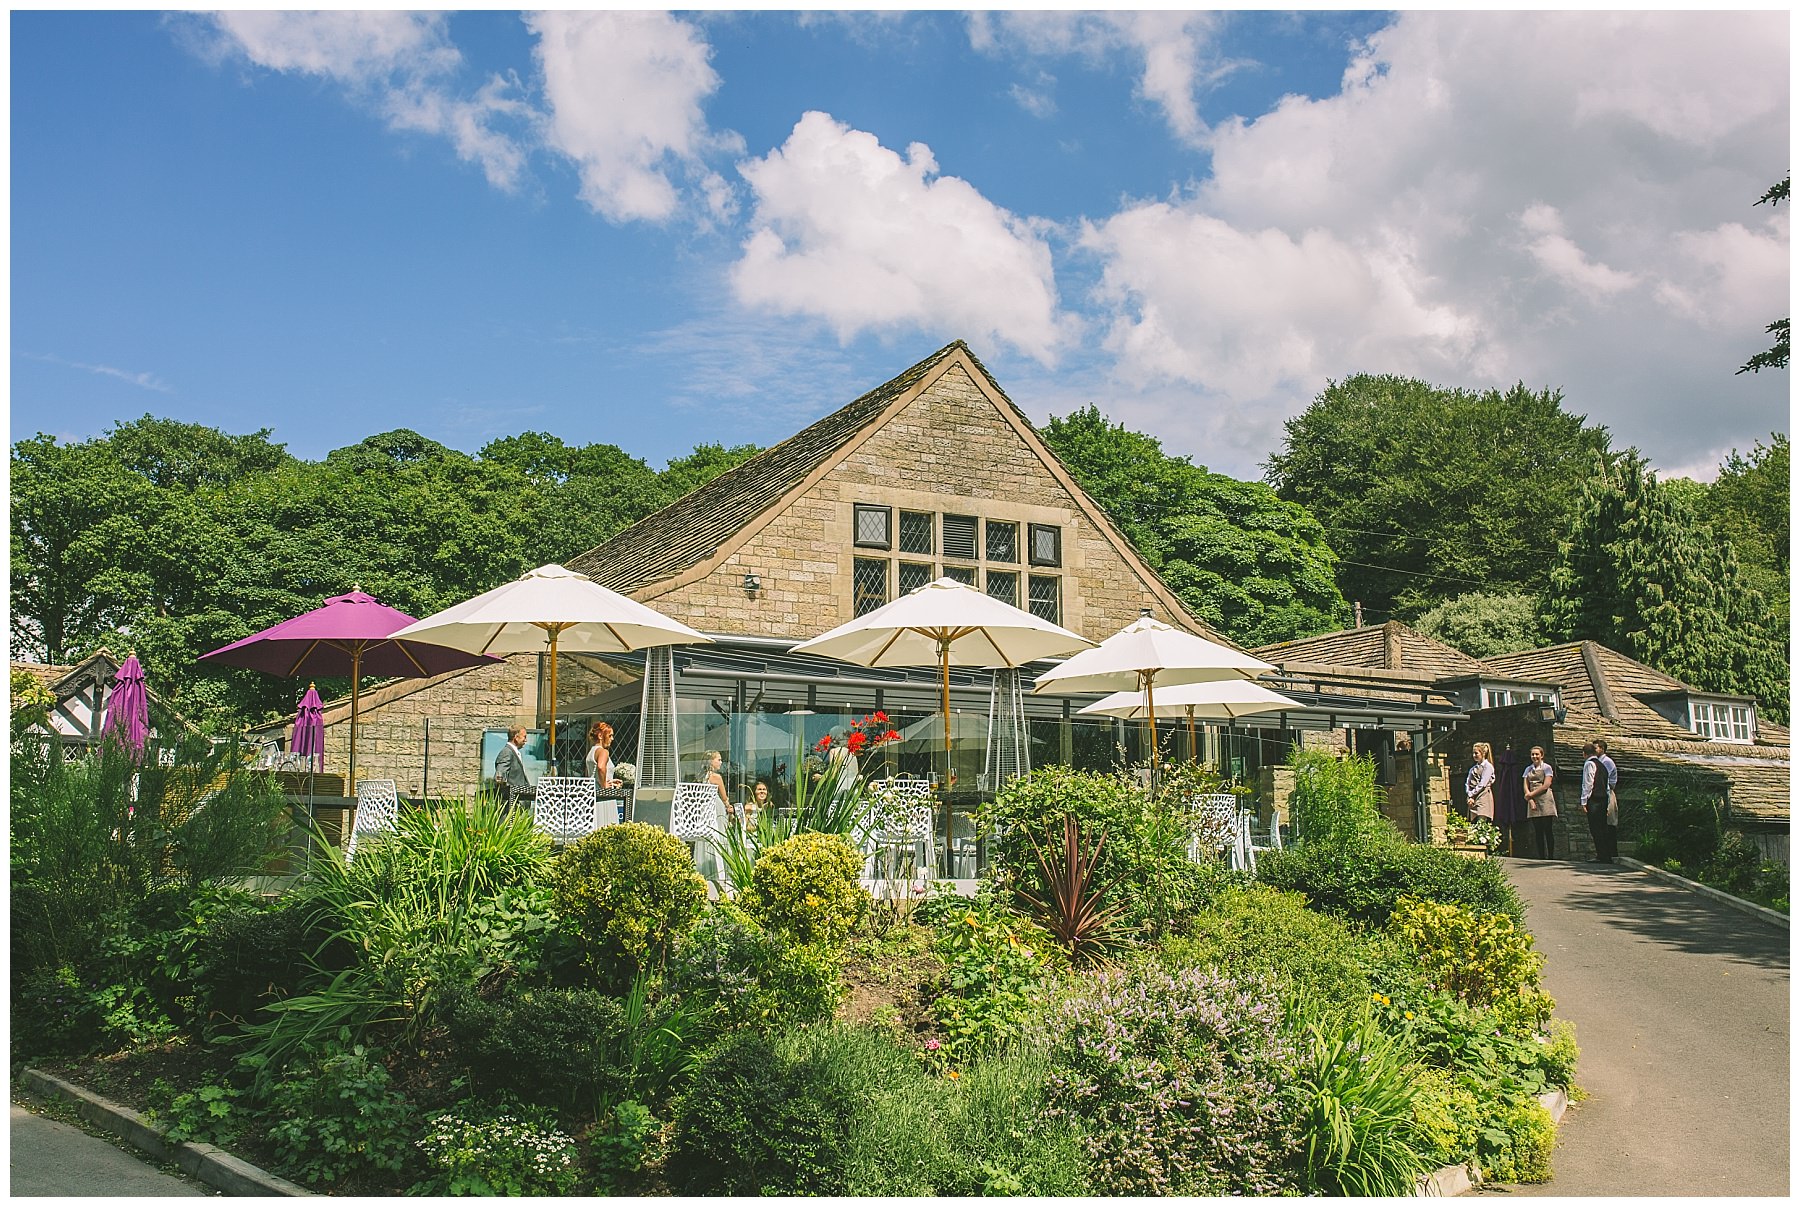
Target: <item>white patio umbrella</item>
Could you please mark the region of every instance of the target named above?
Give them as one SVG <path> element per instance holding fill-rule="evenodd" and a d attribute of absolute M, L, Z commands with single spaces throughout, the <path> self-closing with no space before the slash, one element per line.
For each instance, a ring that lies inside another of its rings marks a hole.
<path fill-rule="evenodd" d="M 1231 720 L 1248 715 L 1303 707 L 1300 703 L 1249 680 L 1235 679 L 1168 686 L 1153 702 L 1158 716 L 1187 717 L 1192 746 L 1196 719 Z M 1120 691 L 1079 709 L 1078 715 L 1101 715 L 1133 720 L 1146 716 L 1149 708 L 1144 691 Z"/>
<path fill-rule="evenodd" d="M 1076 694 L 1100 691 L 1138 690 L 1144 693 L 1151 734 L 1152 773 L 1158 764 L 1155 687 L 1252 678 L 1275 667 L 1251 655 L 1176 628 L 1145 614 L 1093 649 L 1078 653 L 1036 678 L 1034 694 Z"/>
<path fill-rule="evenodd" d="M 1014 667 L 1092 647 L 1092 641 L 950 578 L 941 578 L 793 648 L 794 653 L 816 654 L 866 667 L 939 666 L 941 671 L 941 716 L 949 718 L 949 666 Z M 949 763 L 952 722 L 941 729 L 947 771 Z M 946 850 L 950 841 L 948 815 L 946 811 Z"/>
<path fill-rule="evenodd" d="M 706 635 L 562 566 L 552 563 L 527 572 L 520 578 L 408 625 L 393 636 L 412 637 L 470 652 L 495 655 L 549 651 L 551 671 L 550 736 L 552 760 L 555 756 L 556 658 L 559 647 L 585 653 L 622 653 L 654 646 L 710 642 Z"/>
<path fill-rule="evenodd" d="M 943 718 L 939 715 L 930 715 L 910 724 L 900 731 L 899 749 L 909 751 L 922 751 L 941 744 L 944 728 Z M 953 742 L 971 742 L 988 737 L 988 718 L 986 713 L 956 712 L 950 716 L 950 732 Z"/>

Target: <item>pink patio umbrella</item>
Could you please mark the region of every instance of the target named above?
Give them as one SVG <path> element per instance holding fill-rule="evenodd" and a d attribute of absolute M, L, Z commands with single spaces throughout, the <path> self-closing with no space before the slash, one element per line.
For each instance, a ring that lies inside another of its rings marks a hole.
<path fill-rule="evenodd" d="M 120 743 L 135 758 L 142 757 L 149 730 L 148 699 L 142 667 L 133 652 L 119 668 L 107 699 L 100 734 L 103 738 L 109 736 Z"/>
<path fill-rule="evenodd" d="M 203 655 L 202 659 L 279 675 L 350 676 L 352 684 L 348 787 L 354 795 L 361 677 L 366 676 L 423 678 L 498 660 L 421 641 L 396 639 L 392 635 L 414 622 L 413 617 L 385 605 L 359 589 L 329 599 L 320 607 Z"/>
<path fill-rule="evenodd" d="M 314 770 L 323 770 L 324 736 L 323 705 L 314 684 L 310 684 L 299 703 L 291 743 L 292 753 L 308 757 L 309 766 Z"/>

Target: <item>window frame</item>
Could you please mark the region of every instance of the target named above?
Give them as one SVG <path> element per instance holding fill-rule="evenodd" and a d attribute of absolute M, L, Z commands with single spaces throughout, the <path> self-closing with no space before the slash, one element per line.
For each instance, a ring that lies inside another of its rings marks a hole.
<path fill-rule="evenodd" d="M 1058 625 L 1062 623 L 1062 599 L 1061 586 L 1063 575 L 1049 575 L 1027 574 L 1026 610 L 1033 615 Z M 1051 583 L 1052 597 L 1050 602 L 1056 615 L 1048 616 L 1038 610 L 1038 600 L 1033 589 L 1040 582 Z"/>
<path fill-rule="evenodd" d="M 851 586 L 852 590 L 852 615 L 858 618 L 892 601 L 892 558 L 875 558 L 853 557 Z M 881 599 L 869 607 L 863 607 L 862 581 L 859 575 L 859 567 L 864 564 L 882 567 L 882 580 Z"/>
<path fill-rule="evenodd" d="M 1063 564 L 1062 529 L 1058 525 L 1030 523 L 1027 528 L 1028 541 L 1027 545 L 1028 565 L 1033 566 L 1062 568 Z M 1053 554 L 1048 558 L 1040 557 L 1038 550 L 1039 534 L 1049 535 L 1054 545 Z"/>
<path fill-rule="evenodd" d="M 891 506 L 861 503 L 854 503 L 853 507 L 852 548 L 868 548 L 892 551 L 895 537 L 893 511 Z M 883 535 L 880 541 L 863 539 L 863 517 L 878 515 L 882 518 Z"/>
<path fill-rule="evenodd" d="M 920 511 L 904 508 L 900 509 L 898 537 L 895 552 L 903 556 L 922 557 L 930 558 L 935 556 L 937 551 L 937 513 L 930 511 Z M 906 538 L 907 532 L 907 522 L 908 517 L 921 518 L 925 521 L 926 548 L 921 549 L 909 548 Z"/>

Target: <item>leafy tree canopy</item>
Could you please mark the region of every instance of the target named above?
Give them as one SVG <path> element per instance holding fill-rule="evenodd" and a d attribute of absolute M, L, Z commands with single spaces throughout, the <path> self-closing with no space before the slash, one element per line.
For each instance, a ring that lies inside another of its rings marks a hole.
<path fill-rule="evenodd" d="M 1775 335 L 1775 341 L 1770 348 L 1753 356 L 1735 372 L 1739 374 L 1746 372 L 1759 373 L 1763 368 L 1784 369 L 1788 367 L 1790 348 L 1790 319 L 1783 318 L 1770 323 L 1765 329 L 1765 334 Z M 1768 204 L 1773 207 L 1789 199 L 1791 174 L 1769 188 L 1755 204 Z"/>
<path fill-rule="evenodd" d="M 1735 450 L 1727 457 L 1715 482 L 1700 491 L 1694 505 L 1700 519 L 1720 538 L 1730 543 L 1738 556 L 1746 581 L 1765 595 L 1773 607 L 1779 628 L 1786 629 L 1789 606 L 1790 580 L 1790 453 L 1788 436 L 1777 431 L 1766 446 L 1759 442 L 1748 455 Z"/>
<path fill-rule="evenodd" d="M 1286 423 L 1283 446 L 1266 462 L 1267 476 L 1282 499 L 1299 503 L 1315 515 L 1339 555 L 1338 584 L 1346 598 L 1361 601 L 1372 619 L 1413 616 L 1454 595 L 1472 592 L 1537 594 L 1547 583 L 1549 560 L 1585 474 L 1609 445 L 1608 431 L 1565 409 L 1560 391 L 1528 389 L 1521 383 L 1505 391 L 1448 389 L 1404 377 L 1360 375 L 1330 384 L 1305 411 Z"/>
<path fill-rule="evenodd" d="M 1776 632 L 1765 598 L 1746 583 L 1732 547 L 1701 524 L 1680 493 L 1662 486 L 1634 449 L 1611 459 L 1598 459 L 1585 479 L 1570 534 L 1558 547 L 1539 617 L 1551 640 L 1593 639 L 1703 690 L 1756 697 L 1766 715 L 1784 722 L 1788 712 L 1788 671 L 1784 632 Z"/>
<path fill-rule="evenodd" d="M 1316 520 L 1302 507 L 1281 500 L 1265 484 L 1239 482 L 1163 452 L 1159 441 L 1111 422 L 1093 405 L 1061 418 L 1052 417 L 1043 430 L 1044 440 L 1195 615 L 1242 644 L 1252 646 L 1330 631 L 1348 622 L 1349 610 L 1334 583 L 1335 556 Z"/>
<path fill-rule="evenodd" d="M 1414 623 L 1415 628 L 1476 658 L 1487 658 L 1502 654 L 1539 648 L 1543 643 L 1537 617 L 1537 600 L 1531 595 L 1472 592 L 1456 596 L 1423 613 Z"/>

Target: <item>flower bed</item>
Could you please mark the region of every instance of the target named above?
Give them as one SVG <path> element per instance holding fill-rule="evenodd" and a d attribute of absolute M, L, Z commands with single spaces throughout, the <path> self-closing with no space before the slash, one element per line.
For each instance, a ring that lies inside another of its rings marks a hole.
<path fill-rule="evenodd" d="M 1177 801 L 1130 809 L 1131 779 L 1043 771 L 1002 792 L 989 820 L 1006 820 L 993 877 L 973 900 L 937 893 L 910 909 L 877 910 L 857 883 L 860 861 L 832 835 L 801 833 L 758 853 L 737 901 L 706 902 L 683 859 L 645 827 L 615 827 L 558 853 L 518 819 L 483 809 L 412 822 L 346 867 L 326 861 L 288 899 L 269 903 L 197 885 L 161 920 L 70 955 L 65 974 L 24 968 L 26 989 L 132 1003 L 130 1019 L 85 1053 L 69 1034 L 41 1028 L 20 1051 L 116 1097 L 185 1137 L 224 1145 L 286 1177 L 329 1193 L 1287 1194 L 1405 1194 L 1433 1167 L 1467 1163 L 1500 1180 L 1547 1178 L 1548 1133 L 1536 1095 L 1572 1080 L 1575 1044 L 1538 985 L 1540 962 L 1500 868 L 1383 839 L 1366 770 L 1350 763 L 1311 777 L 1332 812 L 1294 849 L 1264 859 L 1268 883 L 1185 860 Z"/>

